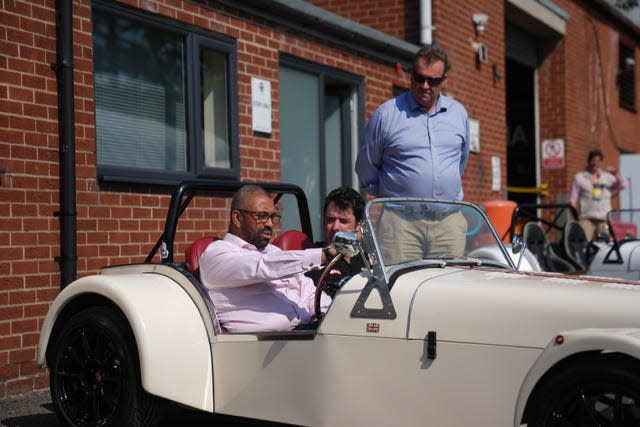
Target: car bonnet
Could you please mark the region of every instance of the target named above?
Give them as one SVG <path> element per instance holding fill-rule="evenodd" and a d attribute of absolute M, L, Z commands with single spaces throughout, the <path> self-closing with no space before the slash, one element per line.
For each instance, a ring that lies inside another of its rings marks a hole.
<path fill-rule="evenodd" d="M 497 271 L 450 268 L 450 273 L 425 279 L 416 289 L 409 315 L 408 339 L 424 339 L 428 331 L 437 331 L 438 341 L 444 341 L 544 348 L 555 335 L 564 331 L 587 328 L 640 328 L 640 286 L 631 284 L 588 280 L 583 276 L 577 277 L 557 275 L 525 274 Z M 394 286 L 402 286 L 402 276 Z"/>

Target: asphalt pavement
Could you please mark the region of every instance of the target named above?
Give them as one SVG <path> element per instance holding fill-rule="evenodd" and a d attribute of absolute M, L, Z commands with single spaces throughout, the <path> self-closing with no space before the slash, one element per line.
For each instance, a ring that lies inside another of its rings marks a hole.
<path fill-rule="evenodd" d="M 0 399 L 0 427 L 63 427 L 58 421 L 51 402 L 49 389 L 40 391 L 36 391 Z M 174 405 L 169 408 L 159 427 L 209 427 L 213 425 L 224 425 L 240 427 L 257 426 L 268 426 L 272 427 L 285 426 L 282 424 L 261 422 L 259 421 L 221 415 L 215 415 Z"/>
<path fill-rule="evenodd" d="M 31 392 L 0 399 L 0 427 L 60 427 L 52 406 L 50 397 L 49 390 Z"/>

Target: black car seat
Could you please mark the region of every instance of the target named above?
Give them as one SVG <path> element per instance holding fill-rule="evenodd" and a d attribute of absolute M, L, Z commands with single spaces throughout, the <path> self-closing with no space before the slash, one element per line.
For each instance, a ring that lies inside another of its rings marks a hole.
<path fill-rule="evenodd" d="M 523 238 L 527 245 L 527 248 L 535 255 L 543 270 L 544 271 L 567 273 L 577 271 L 573 265 L 556 254 L 551 245 L 546 234 L 540 225 L 534 222 L 529 222 L 524 226 L 523 233 Z"/>
<path fill-rule="evenodd" d="M 587 251 L 589 243 L 584 229 L 579 222 L 572 220 L 567 223 L 564 229 L 563 238 L 563 247 L 566 256 L 575 267 L 581 270 L 586 270 L 588 267 L 588 260 Z"/>

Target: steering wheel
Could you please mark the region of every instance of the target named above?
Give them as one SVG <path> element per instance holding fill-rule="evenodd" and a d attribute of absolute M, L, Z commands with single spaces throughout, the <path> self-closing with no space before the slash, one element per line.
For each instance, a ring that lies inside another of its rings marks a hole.
<path fill-rule="evenodd" d="M 314 320 L 320 320 L 325 315 L 321 311 L 321 298 L 323 289 L 326 283 L 328 277 L 335 264 L 345 255 L 338 253 L 326 266 L 318 281 L 316 287 L 314 308 L 315 312 Z"/>

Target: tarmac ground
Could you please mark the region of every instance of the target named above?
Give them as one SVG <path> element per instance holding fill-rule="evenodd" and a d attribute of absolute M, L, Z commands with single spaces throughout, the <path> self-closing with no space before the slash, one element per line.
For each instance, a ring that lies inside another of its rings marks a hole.
<path fill-rule="evenodd" d="M 0 427 L 59 427 L 60 425 L 54 412 L 50 397 L 49 389 L 41 391 L 36 391 L 8 397 L 0 399 Z"/>
<path fill-rule="evenodd" d="M 55 414 L 48 389 L 39 391 L 35 391 L 0 399 L 0 427 L 62 427 Z M 177 406 L 171 406 L 159 427 L 209 427 L 213 425 L 223 425 L 240 427 L 257 426 L 284 427 L 285 425 L 222 415 L 216 415 Z"/>

